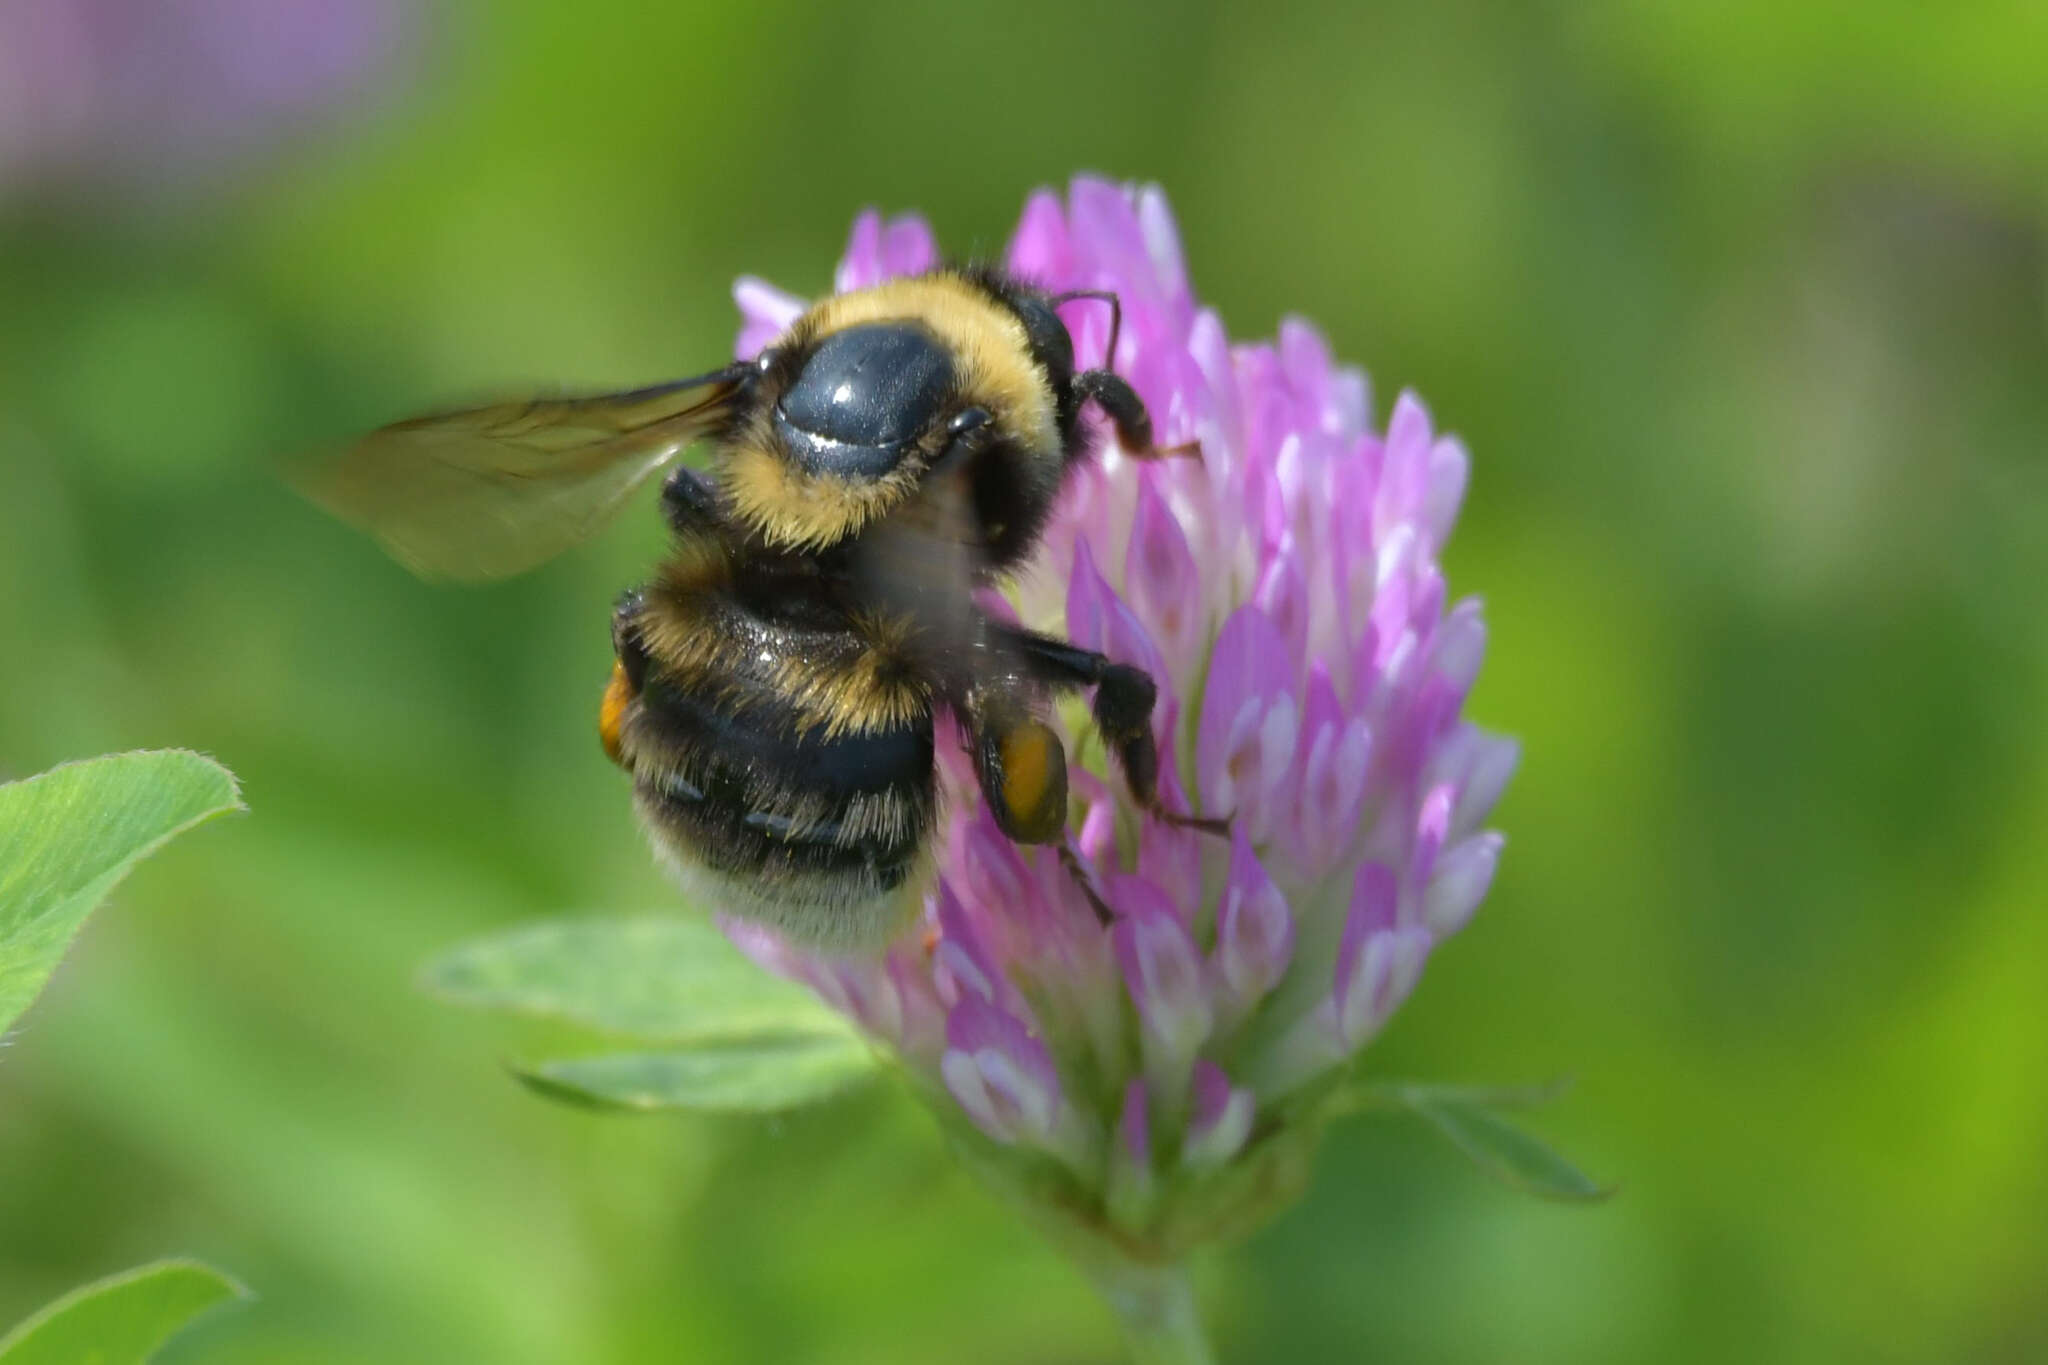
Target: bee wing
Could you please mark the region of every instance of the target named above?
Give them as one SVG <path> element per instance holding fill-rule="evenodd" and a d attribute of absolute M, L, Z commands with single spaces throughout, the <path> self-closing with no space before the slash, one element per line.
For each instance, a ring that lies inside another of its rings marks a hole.
<path fill-rule="evenodd" d="M 922 486 L 917 497 L 864 532 L 859 573 L 864 598 L 913 625 L 912 650 L 921 664 L 955 700 L 1017 669 L 1013 653 L 992 631 L 972 593 L 986 581 L 987 558 L 964 470 L 933 473 Z"/>
<path fill-rule="evenodd" d="M 408 420 L 379 429 L 295 481 L 306 495 L 338 516 L 373 533 L 393 556 L 423 577 L 478 581 L 505 577 L 531 569 L 594 534 L 636 488 L 690 444 L 711 432 L 731 409 L 748 366 L 736 365 L 702 376 L 618 394 L 502 403 Z"/>

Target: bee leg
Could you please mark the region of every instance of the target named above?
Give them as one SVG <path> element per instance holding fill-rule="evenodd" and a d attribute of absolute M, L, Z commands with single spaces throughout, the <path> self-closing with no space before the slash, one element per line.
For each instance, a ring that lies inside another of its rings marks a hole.
<path fill-rule="evenodd" d="M 1191 442 L 1163 448 L 1155 445 L 1153 425 L 1143 401 L 1127 381 L 1106 368 L 1081 372 L 1074 379 L 1074 389 L 1079 401 L 1093 400 L 1110 420 L 1122 449 L 1135 460 L 1200 455 L 1199 443 Z"/>
<path fill-rule="evenodd" d="M 626 710 L 638 696 L 646 673 L 647 655 L 638 633 L 637 618 L 643 604 L 642 593 L 637 588 L 622 595 L 615 606 L 611 626 L 615 662 L 600 705 L 599 734 L 604 751 L 615 764 L 630 769 L 630 764 L 624 755 L 621 740 Z"/>
<path fill-rule="evenodd" d="M 948 422 L 949 441 L 927 469 L 927 480 L 966 472 L 973 461 L 997 439 L 992 416 L 984 407 L 969 406 L 956 414 Z"/>
<path fill-rule="evenodd" d="M 679 465 L 664 479 L 660 497 L 662 513 L 672 530 L 680 535 L 702 534 L 722 526 L 723 518 L 716 491 L 708 478 L 694 469 Z"/>
<path fill-rule="evenodd" d="M 611 636 L 615 657 L 636 693 L 643 683 L 649 657 L 639 634 L 638 619 L 645 605 L 643 590 L 636 588 L 622 593 L 615 603 L 611 621 Z"/>
<path fill-rule="evenodd" d="M 1019 650 L 1027 667 L 1037 679 L 1052 686 L 1095 687 L 1091 708 L 1096 725 L 1116 759 L 1134 798 L 1151 816 L 1170 824 L 1227 837 L 1228 819 L 1174 812 L 1163 805 L 1157 791 L 1158 755 L 1150 724 L 1157 694 L 1156 684 L 1145 671 L 1053 637 L 1000 624 L 992 628 Z"/>
<path fill-rule="evenodd" d="M 974 751 L 979 786 L 999 829 L 1009 838 L 1023 844 L 1048 844 L 1064 838 L 1068 807 L 1065 753 L 1059 737 L 1049 726 L 1008 703 L 983 710 L 971 707 Z"/>
<path fill-rule="evenodd" d="M 1109 928 L 1115 919 L 1114 913 L 1090 879 L 1079 857 L 1070 843 L 1063 840 L 1059 845 L 1057 852 L 1062 866 L 1082 892 L 1102 927 Z"/>
<path fill-rule="evenodd" d="M 1067 790 L 1065 755 L 1059 739 L 1050 727 L 1005 703 L 975 721 L 974 740 L 979 785 L 997 826 L 1008 838 L 1023 844 L 1053 844 L 1062 866 L 1082 892 L 1101 925 L 1108 928 L 1115 914 L 1093 884 L 1066 834 Z"/>

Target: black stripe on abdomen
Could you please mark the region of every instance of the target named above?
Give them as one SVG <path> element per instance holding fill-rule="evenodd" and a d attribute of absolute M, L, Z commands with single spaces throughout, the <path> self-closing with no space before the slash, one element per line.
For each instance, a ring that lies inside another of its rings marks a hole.
<path fill-rule="evenodd" d="M 929 713 L 900 728 L 825 738 L 818 729 L 801 730 L 794 712 L 775 699 L 757 695 L 736 708 L 650 675 L 641 694 L 635 733 L 641 787 L 662 824 L 699 860 L 723 872 L 793 876 L 858 876 L 888 890 L 907 877 L 932 821 L 934 738 Z M 665 761 L 648 762 L 650 747 Z"/>

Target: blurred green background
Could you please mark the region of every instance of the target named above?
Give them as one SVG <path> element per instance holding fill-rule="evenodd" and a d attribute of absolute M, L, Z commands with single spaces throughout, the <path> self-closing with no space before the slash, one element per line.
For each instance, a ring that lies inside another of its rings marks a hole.
<path fill-rule="evenodd" d="M 598 1119 L 539 1103 L 504 1076 L 505 1028 L 420 997 L 416 964 L 466 935 L 555 911 L 672 905 L 592 737 L 610 598 L 660 547 L 651 508 L 546 571 L 488 591 L 425 587 L 273 482 L 276 457 L 421 407 L 509 388 L 631 383 L 703 369 L 730 346 L 735 273 L 818 292 L 859 207 L 926 210 L 954 251 L 999 247 L 1027 191 L 1083 168 L 1163 183 L 1178 210 L 1197 287 L 1243 338 L 1304 312 L 1390 397 L 1411 384 L 1475 451 L 1474 491 L 1448 560 L 1454 588 L 1487 597 L 1493 640 L 1472 711 L 1526 740 L 1526 763 L 1498 816 L 1510 850 L 1489 903 L 1376 1049 L 1383 1071 L 1449 1079 L 1579 1081 L 1539 1126 L 1623 1192 L 1592 1211 L 1522 1202 L 1398 1121 L 1341 1128 L 1303 1205 L 1200 1272 L 1227 1361 L 2022 1361 L 2048 1357 L 2048 280 L 2048 13 L 2034 0 L 1959 6 L 1839 3 L 1090 6 L 481 4 L 421 12 L 365 0 L 160 5 L 139 38 L 111 0 L 0 13 L 0 776 L 128 746 L 201 747 L 240 773 L 252 813 L 178 842 L 126 884 L 0 1057 L 0 1324 L 84 1279 L 175 1251 L 231 1268 L 262 1295 L 174 1348 L 175 1362 L 1110 1362 L 1113 1325 L 1080 1280 L 955 1168 L 911 1105 L 879 1094 L 774 1124 Z M 72 8 L 124 51 L 74 80 L 47 41 Z"/>

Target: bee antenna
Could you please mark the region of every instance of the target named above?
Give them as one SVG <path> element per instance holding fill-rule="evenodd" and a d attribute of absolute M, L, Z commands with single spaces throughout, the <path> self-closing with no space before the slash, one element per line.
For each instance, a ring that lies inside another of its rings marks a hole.
<path fill-rule="evenodd" d="M 1051 301 L 1054 307 L 1076 300 L 1091 299 L 1106 302 L 1110 307 L 1112 319 L 1108 342 L 1105 353 L 1104 367 L 1113 369 L 1120 332 L 1121 318 L 1120 298 L 1115 291 L 1099 289 L 1076 289 L 1054 295 Z"/>

